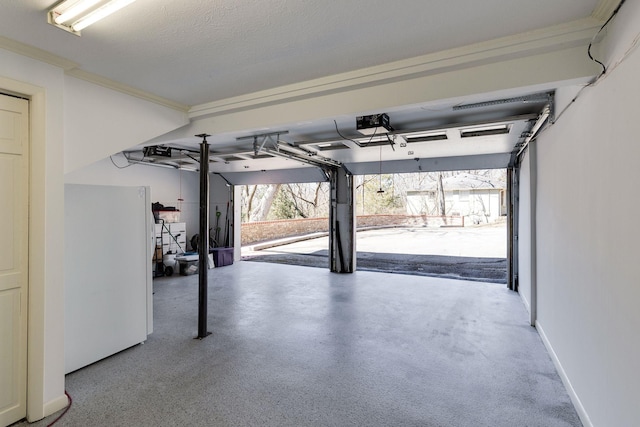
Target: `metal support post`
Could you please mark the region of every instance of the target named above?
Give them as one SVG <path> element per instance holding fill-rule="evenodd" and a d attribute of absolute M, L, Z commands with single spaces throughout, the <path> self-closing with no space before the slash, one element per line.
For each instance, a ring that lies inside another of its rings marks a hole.
<path fill-rule="evenodd" d="M 514 169 L 510 166 L 507 170 L 507 193 L 506 197 L 508 205 L 507 220 L 507 285 L 510 290 L 517 290 L 514 278 L 514 267 L 515 263 L 514 254 L 514 238 L 515 234 L 514 227 L 514 195 L 513 191 L 514 175 Z"/>
<path fill-rule="evenodd" d="M 198 313 L 198 339 L 202 339 L 211 334 L 207 329 L 208 284 L 208 265 L 209 243 L 209 146 L 206 138 L 211 135 L 205 134 L 198 134 L 197 137 L 203 138 L 200 148 L 200 189 L 199 212 L 199 242 L 198 246 L 199 258 L 199 278 Z"/>
<path fill-rule="evenodd" d="M 331 196 L 330 217 L 329 221 L 330 231 L 329 241 L 330 263 L 330 270 L 333 272 L 344 273 L 353 273 L 356 269 L 355 229 L 356 225 L 354 203 L 355 205 L 355 193 L 353 183 L 353 176 L 349 174 L 342 168 L 333 168 L 330 173 Z"/>

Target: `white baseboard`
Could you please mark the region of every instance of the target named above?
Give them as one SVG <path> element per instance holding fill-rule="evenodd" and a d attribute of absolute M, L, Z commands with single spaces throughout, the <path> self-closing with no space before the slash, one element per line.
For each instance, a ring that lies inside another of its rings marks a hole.
<path fill-rule="evenodd" d="M 69 401 L 65 393 L 63 395 L 49 401 L 44 404 L 44 416 L 46 417 L 54 413 L 63 409 L 68 405 Z"/>
<path fill-rule="evenodd" d="M 562 381 L 584 427 L 594 427 L 580 399 L 574 389 L 563 367 L 541 325 L 540 322 L 536 321 L 536 328 L 551 358 Z"/>
<path fill-rule="evenodd" d="M 524 296 L 521 292 L 518 292 L 523 303 L 526 309 L 528 314 L 531 314 L 531 311 L 529 302 Z"/>

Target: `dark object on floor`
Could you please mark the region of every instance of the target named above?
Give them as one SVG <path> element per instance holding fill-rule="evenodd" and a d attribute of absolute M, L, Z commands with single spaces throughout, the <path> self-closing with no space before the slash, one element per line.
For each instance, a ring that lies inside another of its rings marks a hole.
<path fill-rule="evenodd" d="M 209 250 L 213 256 L 214 264 L 216 268 L 224 266 L 232 265 L 234 256 L 234 248 L 214 248 Z"/>

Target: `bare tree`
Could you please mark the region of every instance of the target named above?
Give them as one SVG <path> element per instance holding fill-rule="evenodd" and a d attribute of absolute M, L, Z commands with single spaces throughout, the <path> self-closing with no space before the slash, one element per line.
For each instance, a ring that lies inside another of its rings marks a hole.
<path fill-rule="evenodd" d="M 439 215 L 444 217 L 446 214 L 446 205 L 444 188 L 443 183 L 443 173 L 439 171 L 437 178 L 437 191 L 436 195 L 438 203 L 437 202 L 438 207 L 438 211 Z"/>
<path fill-rule="evenodd" d="M 243 187 L 246 192 L 246 205 L 244 211 L 245 213 L 244 220 L 249 221 L 251 220 L 251 213 L 253 209 L 253 200 L 255 196 L 258 186 L 254 185 L 252 186 L 248 185 Z"/>
<path fill-rule="evenodd" d="M 426 192 L 420 201 L 419 211 L 424 214 L 446 216 L 451 207 L 447 197 L 447 179 L 462 173 L 467 173 L 483 181 L 495 183 L 505 183 L 506 170 L 490 170 L 427 172 L 399 174 L 368 175 L 355 177 L 357 214 L 381 214 L 406 213 L 408 204 L 407 191 Z M 330 188 L 326 182 L 320 183 L 302 183 L 281 185 L 256 185 L 246 186 L 242 192 L 243 221 L 254 221 L 271 219 L 324 217 L 328 215 L 329 209 Z M 484 199 L 477 202 L 479 208 L 486 211 L 487 206 L 483 207 Z M 413 199 L 412 204 L 415 210 L 417 201 Z"/>
<path fill-rule="evenodd" d="M 252 211 L 250 211 L 250 221 L 262 221 L 266 220 L 272 205 L 275 197 L 281 186 L 279 183 L 275 185 L 267 185 L 264 193 L 260 199 L 257 207 Z"/>

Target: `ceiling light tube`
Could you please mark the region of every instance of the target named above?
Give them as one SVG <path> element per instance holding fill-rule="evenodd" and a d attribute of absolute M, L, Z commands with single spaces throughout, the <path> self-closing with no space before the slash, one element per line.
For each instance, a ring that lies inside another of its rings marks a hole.
<path fill-rule="evenodd" d="M 441 140 L 447 140 L 448 138 L 446 132 L 440 132 L 436 133 L 426 133 L 410 135 L 405 135 L 405 138 L 408 143 L 421 142 L 425 142 Z"/>
<path fill-rule="evenodd" d="M 462 138 L 475 137 L 496 135 L 507 134 L 510 132 L 510 125 L 503 124 L 501 125 L 493 125 L 478 127 L 464 129 L 460 131 L 460 135 Z"/>
<path fill-rule="evenodd" d="M 74 31 L 79 31 L 106 17 L 120 9 L 130 4 L 136 0 L 114 0 L 97 9 L 85 17 L 80 18 L 78 21 L 74 22 L 71 26 Z"/>
<path fill-rule="evenodd" d="M 73 19 L 91 8 L 103 0 L 80 0 L 74 3 L 72 0 L 68 0 L 61 3 L 55 8 L 64 10 L 65 11 L 55 17 L 54 20 L 56 24 L 62 24 Z M 69 3 L 73 3 L 72 5 L 65 9 L 65 5 Z"/>

